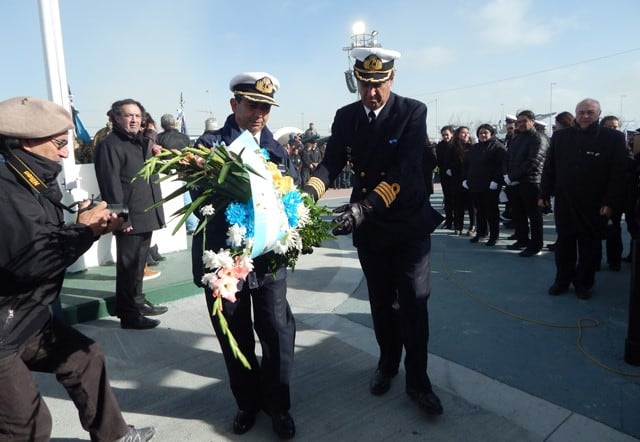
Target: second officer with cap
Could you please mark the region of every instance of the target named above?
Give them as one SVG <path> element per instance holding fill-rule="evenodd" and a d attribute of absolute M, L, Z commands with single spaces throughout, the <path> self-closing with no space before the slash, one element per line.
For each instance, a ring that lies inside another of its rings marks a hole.
<path fill-rule="evenodd" d="M 430 234 L 436 225 L 429 205 L 422 167 L 426 141 L 426 106 L 418 101 L 396 95 L 391 90 L 395 75 L 393 62 L 401 55 L 397 52 L 380 48 L 355 48 L 351 52 L 355 59 L 354 72 L 361 99 L 337 110 L 324 158 L 304 188 L 318 200 L 348 161 L 354 165 L 353 188 L 349 203 L 336 209 L 338 226 L 334 234 L 353 234 L 353 240 L 367 283 L 374 329 L 380 352 L 377 368 L 370 382 L 370 390 L 373 395 L 382 395 L 390 389 L 392 379 L 399 370 L 403 347 L 405 351 L 406 393 L 429 414 L 441 414 L 443 410 L 439 399 L 434 392 L 427 373 L 428 316 L 427 303 L 430 293 Z"/>
<path fill-rule="evenodd" d="M 223 300 L 223 314 L 241 350 L 251 364 L 251 369 L 245 368 L 239 360 L 235 358 L 229 344 L 220 327 L 218 316 L 212 316 L 211 320 L 222 349 L 230 380 L 231 389 L 238 405 L 238 410 L 233 423 L 233 431 L 240 435 L 252 428 L 259 410 L 263 409 L 271 416 L 273 429 L 280 438 L 287 439 L 295 436 L 295 424 L 288 411 L 290 407 L 290 396 L 289 385 L 294 355 L 295 321 L 286 298 L 286 267 L 270 268 L 271 253 L 254 258 L 254 269 L 237 295 L 235 303 Z M 278 106 L 273 96 L 279 87 L 279 81 L 273 76 L 264 72 L 247 72 L 234 76 L 229 85 L 233 94 L 230 103 L 233 113 L 229 115 L 221 129 L 203 134 L 195 143 L 213 148 L 221 142 L 229 145 L 245 130 L 249 131 L 261 148 L 268 151 L 269 159 L 298 182 L 298 176 L 287 152 L 274 138 L 272 133 L 266 126 L 272 106 Z M 226 222 L 223 212 L 208 222 L 206 229 L 204 250 L 216 250 L 226 247 Z M 202 287 L 203 265 L 203 234 L 199 233 L 193 238 L 192 255 L 194 282 Z M 254 326 L 262 347 L 262 361 L 258 361 L 255 351 Z M 212 311 L 214 300 L 212 291 L 204 286 L 208 311 Z M 253 303 L 253 324 L 251 313 Z"/>

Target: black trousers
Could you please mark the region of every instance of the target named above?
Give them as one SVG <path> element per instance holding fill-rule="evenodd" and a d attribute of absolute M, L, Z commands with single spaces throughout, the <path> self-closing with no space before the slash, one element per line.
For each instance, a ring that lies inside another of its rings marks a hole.
<path fill-rule="evenodd" d="M 455 230 L 463 230 L 465 211 L 468 212 L 469 220 L 469 230 L 473 230 L 476 226 L 476 210 L 471 199 L 469 191 L 465 189 L 460 184 L 459 188 L 455 188 L 453 192 L 454 206 L 454 217 L 453 221 Z"/>
<path fill-rule="evenodd" d="M 146 301 L 142 291 L 144 272 L 147 256 L 149 250 L 152 232 L 147 232 L 136 234 L 116 234 L 117 261 L 116 266 L 116 313 L 119 318 L 123 319 L 132 319 L 136 318 L 140 315 L 139 309 Z"/>
<path fill-rule="evenodd" d="M 370 249 L 364 246 L 357 247 L 358 255 L 367 283 L 375 336 L 380 350 L 378 369 L 384 373 L 393 375 L 397 373 L 401 359 L 403 346 L 405 351 L 406 386 L 422 391 L 430 391 L 432 387 L 427 372 L 429 327 L 427 302 L 430 295 L 430 253 L 431 243 L 430 236 L 410 243 L 399 244 L 385 249 Z"/>
<path fill-rule="evenodd" d="M 476 210 L 477 236 L 484 237 L 489 233 L 489 239 L 497 240 L 499 236 L 499 227 L 500 221 L 499 214 L 499 189 L 493 190 L 488 189 L 481 192 L 472 192 L 471 197 Z"/>
<path fill-rule="evenodd" d="M 235 303 L 224 300 L 222 313 L 227 321 L 229 329 L 237 341 L 240 349 L 251 365 L 251 370 L 245 368 L 239 360 L 235 358 L 229 345 L 227 336 L 221 330 L 218 317 L 211 316 L 211 322 L 221 345 L 229 377 L 231 389 L 239 409 L 249 411 L 263 408 L 272 413 L 290 410 L 290 379 L 292 371 L 296 328 L 295 321 L 286 297 L 287 285 L 286 279 L 274 279 L 270 273 L 258 288 L 252 289 L 245 283 L 242 290 L 236 295 L 237 299 Z M 255 351 L 254 327 L 262 347 L 262 359 L 259 363 Z M 206 302 L 210 316 L 215 299 L 209 289 L 205 289 Z M 252 304 L 254 319 L 252 323 Z"/>
<path fill-rule="evenodd" d="M 106 372 L 103 354 L 98 344 L 75 329 L 54 318 L 43 332 L 33 337 L 21 347 L 17 353 L 0 359 L 0 440 L 23 441 L 49 441 L 52 427 L 51 415 L 30 371 L 54 373 L 58 381 L 66 390 L 77 409 L 82 427 L 89 432 L 92 441 L 113 441 L 125 435 L 128 428 L 109 383 Z"/>
<path fill-rule="evenodd" d="M 576 290 L 589 290 L 594 284 L 595 278 L 595 273 L 600 260 L 602 244 L 601 238 L 595 236 L 583 234 L 558 234 L 556 245 L 554 251 L 556 267 L 556 273 L 555 282 L 561 286 L 567 286 L 572 282 Z"/>
<path fill-rule="evenodd" d="M 514 196 L 512 204 L 512 216 L 515 226 L 515 232 L 517 241 L 527 243 L 529 248 L 536 250 L 541 250 L 543 246 L 543 225 L 542 210 L 537 204 L 539 192 L 539 184 L 523 182 L 513 187 L 514 191 Z"/>
<path fill-rule="evenodd" d="M 441 186 L 443 195 L 443 203 L 445 215 L 445 224 L 451 226 L 453 222 L 454 218 L 454 205 L 453 184 L 451 178 L 445 174 L 441 174 L 440 178 L 441 182 Z"/>
<path fill-rule="evenodd" d="M 623 245 L 622 237 L 621 220 L 623 213 L 622 211 L 614 209 L 610 217 L 610 221 L 607 225 L 605 232 L 605 244 L 607 263 L 611 265 L 620 265 L 622 261 Z M 601 256 L 599 256 L 598 263 L 601 263 Z M 600 255 L 601 253 L 601 247 L 600 249 Z"/>

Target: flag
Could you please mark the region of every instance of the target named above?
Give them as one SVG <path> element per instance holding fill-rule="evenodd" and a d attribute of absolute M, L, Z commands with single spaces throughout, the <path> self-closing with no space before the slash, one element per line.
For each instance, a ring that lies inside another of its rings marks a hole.
<path fill-rule="evenodd" d="M 76 138 L 80 140 L 85 144 L 90 144 L 92 140 L 90 135 L 84 126 L 82 122 L 79 117 L 79 112 L 72 106 L 72 111 L 75 128 L 75 132 Z"/>
<path fill-rule="evenodd" d="M 73 95 L 71 93 L 70 87 L 68 86 L 69 99 L 75 128 L 75 135 L 76 139 L 80 140 L 85 144 L 91 144 L 92 139 L 79 117 L 79 111 L 77 111 L 74 105 L 73 99 Z"/>
<path fill-rule="evenodd" d="M 184 106 L 185 100 L 184 102 L 182 91 L 180 94 L 180 100 L 179 102 L 180 106 L 178 110 L 177 108 L 177 113 L 176 120 L 180 122 L 180 132 L 186 135 L 188 135 L 188 133 L 184 116 Z"/>

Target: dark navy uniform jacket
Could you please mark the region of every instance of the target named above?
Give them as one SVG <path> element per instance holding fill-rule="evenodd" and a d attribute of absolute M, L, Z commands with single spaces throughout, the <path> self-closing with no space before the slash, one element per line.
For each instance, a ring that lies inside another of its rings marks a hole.
<path fill-rule="evenodd" d="M 356 202 L 368 198 L 375 210 L 353 234 L 354 246 L 365 245 L 370 248 L 381 248 L 424 237 L 433 231 L 436 224 L 428 199 L 423 170 L 423 158 L 427 136 L 426 125 L 427 109 L 424 103 L 392 93 L 374 123 L 370 125 L 361 101 L 349 104 L 336 112 L 323 161 L 313 174 L 306 187 L 316 198 L 320 197 L 340 172 L 348 160 L 354 164 L 353 188 L 350 201 Z"/>

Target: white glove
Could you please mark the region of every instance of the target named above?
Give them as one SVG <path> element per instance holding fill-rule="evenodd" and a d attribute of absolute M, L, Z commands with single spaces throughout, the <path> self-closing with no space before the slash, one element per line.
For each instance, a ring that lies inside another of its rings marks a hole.
<path fill-rule="evenodd" d="M 452 176 L 452 172 L 451 169 L 447 169 L 445 172 L 446 175 L 448 176 Z"/>
<path fill-rule="evenodd" d="M 494 182 L 496 181 L 491 181 L 489 187 L 490 190 L 497 190 L 498 188 L 498 183 Z"/>
<path fill-rule="evenodd" d="M 510 185 L 511 183 L 511 181 L 508 174 L 505 174 L 503 177 L 504 181 L 506 185 Z"/>
<path fill-rule="evenodd" d="M 468 190 L 469 189 L 468 185 L 467 180 L 464 180 L 462 183 L 462 187 Z"/>

